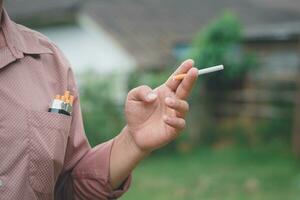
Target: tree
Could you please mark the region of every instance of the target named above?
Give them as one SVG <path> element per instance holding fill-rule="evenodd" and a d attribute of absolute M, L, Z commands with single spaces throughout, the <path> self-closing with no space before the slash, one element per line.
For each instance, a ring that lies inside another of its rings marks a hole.
<path fill-rule="evenodd" d="M 234 88 L 241 87 L 249 70 L 253 68 L 255 64 L 254 56 L 244 53 L 242 45 L 242 34 L 240 22 L 234 15 L 227 12 L 221 17 L 207 26 L 207 27 L 200 31 L 192 43 L 190 55 L 199 67 L 207 67 L 222 64 L 226 67 L 224 71 L 200 77 L 200 82 L 192 95 L 191 102 L 193 109 L 191 111 L 191 118 L 190 131 L 193 142 L 199 140 L 199 129 L 207 131 L 208 140 L 214 140 L 214 136 L 216 119 L 212 113 L 220 106 L 219 101 L 223 99 L 226 90 Z"/>
<path fill-rule="evenodd" d="M 96 72 L 88 71 L 81 75 L 80 80 L 80 89 L 83 119 L 85 127 L 86 134 L 92 147 L 98 144 L 106 141 L 112 138 L 118 134 L 121 130 L 125 123 L 123 112 L 123 105 L 119 105 L 114 95 L 113 96 L 114 90 L 113 88 L 114 78 L 112 75 L 108 76 L 101 75 Z"/>

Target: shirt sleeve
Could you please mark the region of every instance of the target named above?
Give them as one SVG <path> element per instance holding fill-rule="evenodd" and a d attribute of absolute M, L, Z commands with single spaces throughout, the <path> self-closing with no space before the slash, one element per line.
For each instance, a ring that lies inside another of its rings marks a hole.
<path fill-rule="evenodd" d="M 119 189 L 113 190 L 110 181 L 109 173 L 110 155 L 114 140 L 109 141 L 92 148 L 90 146 L 85 135 L 83 124 L 78 90 L 76 86 L 74 76 L 71 69 L 69 69 L 68 77 L 69 83 L 68 89 L 74 94 L 75 98 L 73 106 L 72 120 L 66 152 L 63 172 L 61 174 L 56 185 L 56 199 L 58 200 L 62 199 L 67 200 L 98 200 L 115 199 L 119 197 L 128 190 L 131 180 L 131 176 L 126 180 Z"/>

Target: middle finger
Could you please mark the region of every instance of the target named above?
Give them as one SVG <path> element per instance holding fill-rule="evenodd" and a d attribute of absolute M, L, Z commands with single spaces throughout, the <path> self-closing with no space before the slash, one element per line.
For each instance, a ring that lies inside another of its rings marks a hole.
<path fill-rule="evenodd" d="M 187 113 L 189 109 L 189 104 L 185 101 L 180 99 L 168 97 L 165 100 L 165 104 L 170 108 L 175 110 L 177 114 L 178 117 L 184 118 L 185 114 Z"/>

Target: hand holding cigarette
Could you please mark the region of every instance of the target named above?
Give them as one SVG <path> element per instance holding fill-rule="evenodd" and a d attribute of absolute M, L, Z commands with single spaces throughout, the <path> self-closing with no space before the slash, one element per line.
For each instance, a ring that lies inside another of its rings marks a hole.
<path fill-rule="evenodd" d="M 140 86 L 130 91 L 127 97 L 125 108 L 125 113 L 127 124 L 120 135 L 116 137 L 111 151 L 110 166 L 111 181 L 114 188 L 118 188 L 123 181 L 137 164 L 154 150 L 166 145 L 177 137 L 185 126 L 185 116 L 189 109 L 189 105 L 186 100 L 189 95 L 198 76 L 198 69 L 193 67 L 194 63 L 193 60 L 187 60 L 180 65 L 180 66 L 169 78 L 164 84 L 152 90 L 149 86 Z M 179 74 L 185 74 L 181 81 L 174 81 L 173 77 Z"/>
<path fill-rule="evenodd" d="M 214 72 L 219 71 L 224 69 L 224 66 L 222 65 L 217 65 L 219 66 L 215 66 L 199 70 L 198 71 L 198 75 L 201 75 Z M 179 75 L 175 75 L 173 78 L 173 80 L 181 80 L 185 77 L 186 77 L 187 74 L 177 74 Z"/>
<path fill-rule="evenodd" d="M 127 121 L 127 129 L 134 144 L 140 152 L 150 152 L 168 143 L 177 137 L 181 131 L 185 126 L 185 116 L 189 108 L 188 102 L 186 101 L 198 76 L 198 69 L 193 67 L 195 61 L 191 60 L 187 60 L 181 64 L 181 65 L 169 78 L 164 84 L 153 90 L 147 86 L 141 86 L 130 91 L 127 98 L 125 109 L 125 113 Z M 174 81 L 173 78 L 175 74 L 185 74 L 185 75 L 182 81 Z"/>

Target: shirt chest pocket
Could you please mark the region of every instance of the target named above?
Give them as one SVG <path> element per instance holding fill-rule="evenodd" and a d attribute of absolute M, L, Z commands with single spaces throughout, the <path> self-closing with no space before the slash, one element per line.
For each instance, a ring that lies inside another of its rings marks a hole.
<path fill-rule="evenodd" d="M 28 111 L 27 115 L 29 144 L 29 153 L 30 157 L 29 166 L 29 182 L 31 186 L 36 192 L 43 193 L 53 193 L 54 189 L 55 183 L 62 169 L 67 145 L 68 137 L 69 132 L 71 123 L 71 116 L 56 113 L 33 111 Z"/>

